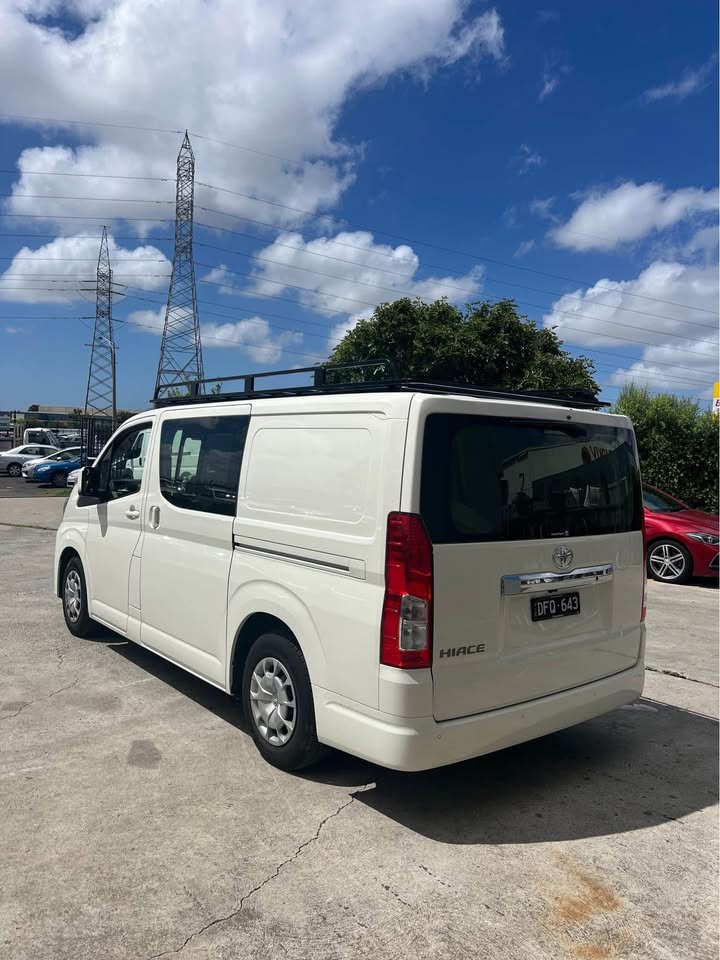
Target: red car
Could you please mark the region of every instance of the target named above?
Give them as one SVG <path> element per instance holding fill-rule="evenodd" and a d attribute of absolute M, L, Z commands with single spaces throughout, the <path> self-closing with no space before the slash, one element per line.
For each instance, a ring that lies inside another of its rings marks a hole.
<path fill-rule="evenodd" d="M 657 580 L 669 583 L 684 583 L 692 577 L 718 577 L 719 516 L 692 509 L 680 501 L 657 489 L 643 484 L 643 497 L 646 537 L 648 575 Z"/>

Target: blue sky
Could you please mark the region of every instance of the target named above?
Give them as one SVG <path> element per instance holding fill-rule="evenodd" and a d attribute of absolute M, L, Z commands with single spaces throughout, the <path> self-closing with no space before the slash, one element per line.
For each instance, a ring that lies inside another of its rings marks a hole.
<path fill-rule="evenodd" d="M 173 208 L 175 159 L 182 137 L 176 131 L 189 128 L 197 162 L 196 205 L 196 267 L 207 376 L 315 363 L 372 304 L 408 293 L 459 300 L 512 296 L 534 321 L 557 325 L 570 350 L 592 355 L 607 400 L 629 379 L 696 397 L 707 397 L 717 376 L 717 13 L 710 3 L 575 4 L 463 3 L 459 0 L 373 0 L 297 4 L 186 0 L 182 23 L 172 3 L 18 0 L 0 8 L 0 194 L 0 408 L 25 409 L 30 403 L 83 405 L 94 304 L 77 291 L 92 278 L 102 224 L 108 225 L 116 281 L 129 295 L 115 301 L 119 403 L 130 408 L 146 406 L 153 390 L 170 254 Z M 17 119 L 18 115 L 52 119 L 53 123 Z"/>

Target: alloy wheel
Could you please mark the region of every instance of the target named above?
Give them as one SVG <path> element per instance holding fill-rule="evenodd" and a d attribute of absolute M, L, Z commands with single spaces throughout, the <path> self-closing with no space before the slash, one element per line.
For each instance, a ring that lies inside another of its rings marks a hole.
<path fill-rule="evenodd" d="M 660 543 L 653 547 L 649 554 L 649 564 L 653 574 L 658 580 L 673 581 L 683 576 L 686 569 L 686 559 L 680 548 L 670 543 Z"/>

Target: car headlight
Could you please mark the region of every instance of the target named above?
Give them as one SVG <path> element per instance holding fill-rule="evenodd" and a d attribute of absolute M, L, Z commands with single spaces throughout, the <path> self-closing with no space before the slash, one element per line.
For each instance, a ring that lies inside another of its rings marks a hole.
<path fill-rule="evenodd" d="M 691 539 L 708 545 L 717 546 L 720 542 L 720 536 L 708 533 L 695 532 L 686 534 Z"/>

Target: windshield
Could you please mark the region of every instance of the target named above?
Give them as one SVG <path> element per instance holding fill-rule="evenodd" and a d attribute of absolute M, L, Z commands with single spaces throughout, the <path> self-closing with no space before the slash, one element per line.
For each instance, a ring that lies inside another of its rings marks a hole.
<path fill-rule="evenodd" d="M 644 507 L 651 511 L 661 513 L 668 513 L 679 512 L 686 509 L 682 504 L 668 496 L 662 494 L 658 491 L 643 487 L 643 503 Z"/>
<path fill-rule="evenodd" d="M 641 493 L 633 431 L 612 426 L 443 414 L 433 414 L 426 419 L 421 482 L 421 513 L 434 543 L 522 540 L 620 533 L 641 530 Z"/>

